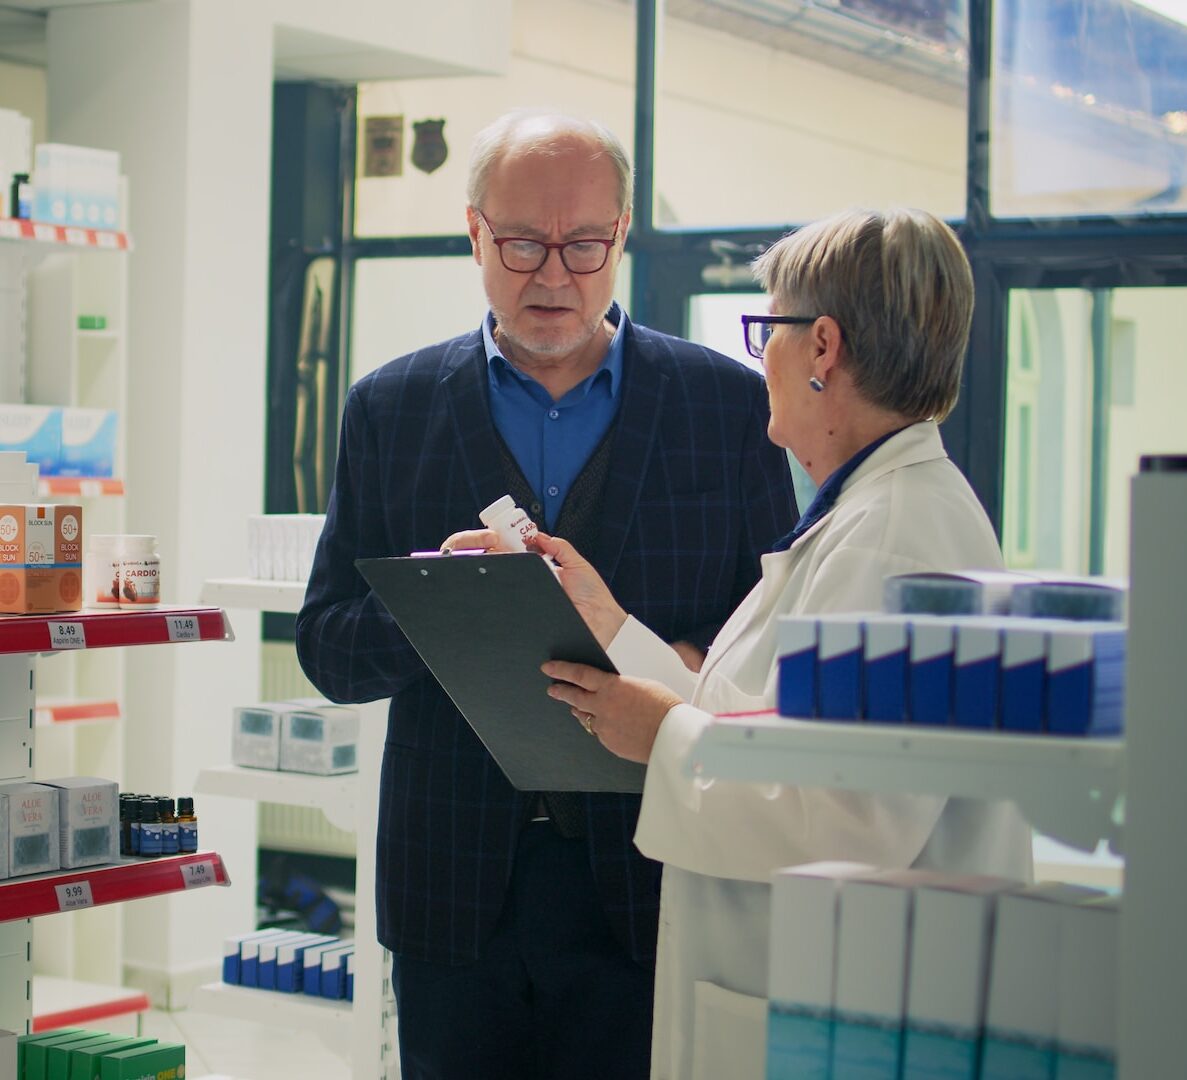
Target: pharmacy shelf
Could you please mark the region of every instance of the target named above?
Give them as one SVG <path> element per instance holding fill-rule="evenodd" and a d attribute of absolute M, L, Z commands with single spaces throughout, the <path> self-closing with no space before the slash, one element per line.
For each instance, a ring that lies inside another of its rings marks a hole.
<path fill-rule="evenodd" d="M 0 218 L 0 240 L 21 241 L 95 250 L 128 251 L 133 247 L 130 237 L 124 232 L 76 227 L 23 219 Z"/>
<path fill-rule="evenodd" d="M 11 879 L 0 883 L 0 922 L 34 917 L 188 890 L 211 885 L 228 886 L 230 879 L 220 856 L 216 852 L 205 851 L 190 854 L 148 859 L 125 860 L 117 864 Z"/>
<path fill-rule="evenodd" d="M 40 614 L 0 617 L 0 654 L 38 653 L 95 648 L 195 641 L 234 640 L 234 635 L 224 612 L 216 607 L 163 606 L 152 610 L 89 611 L 69 612 L 50 616 Z"/>
<path fill-rule="evenodd" d="M 195 785 L 195 793 L 236 797 L 271 803 L 320 809 L 333 826 L 353 833 L 357 826 L 358 773 L 329 776 L 321 776 L 227 765 L 200 770 Z"/>
<path fill-rule="evenodd" d="M 216 604 L 226 608 L 241 608 L 264 611 L 295 614 L 301 610 L 307 584 L 303 581 L 291 582 L 242 578 L 208 579 L 203 585 L 200 596 L 204 603 Z"/>
<path fill-rule="evenodd" d="M 700 735 L 690 754 L 685 770 L 697 777 L 901 794 L 1013 800 L 1035 829 L 1062 842 L 1089 852 L 1103 839 L 1119 851 L 1124 742 L 1118 739 L 1085 739 L 960 732 L 886 725 L 826 723 L 783 718 L 771 712 L 720 717 Z"/>
<path fill-rule="evenodd" d="M 86 1027 L 119 1017 L 134 1016 L 147 1011 L 151 1006 L 148 996 L 141 991 L 124 987 L 113 987 L 43 975 L 34 975 L 32 982 L 32 1003 L 33 1013 L 31 1031 L 37 1033 L 68 1027 Z"/>
<path fill-rule="evenodd" d="M 62 477 L 53 476 L 39 478 L 38 493 L 41 498 L 64 497 L 103 497 L 122 496 L 126 493 L 123 479 L 104 477 Z"/>
<path fill-rule="evenodd" d="M 38 700 L 34 710 L 34 722 L 38 725 L 70 725 L 114 721 L 120 718 L 120 706 L 117 700 L 97 700 Z"/>
<path fill-rule="evenodd" d="M 316 998 L 310 995 L 294 994 L 229 985 L 221 982 L 204 985 L 195 990 L 189 1004 L 190 1009 L 206 1013 L 309 1032 L 333 1043 L 350 1039 L 352 1018 L 352 1002 Z"/>

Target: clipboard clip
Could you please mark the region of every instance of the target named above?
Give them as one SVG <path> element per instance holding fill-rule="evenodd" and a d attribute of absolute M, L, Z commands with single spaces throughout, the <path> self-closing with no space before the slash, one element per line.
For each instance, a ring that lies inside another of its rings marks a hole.
<path fill-rule="evenodd" d="M 485 548 L 471 548 L 467 549 L 442 549 L 423 551 L 411 551 L 409 557 L 414 558 L 429 558 L 448 557 L 452 555 L 481 555 L 488 554 Z"/>

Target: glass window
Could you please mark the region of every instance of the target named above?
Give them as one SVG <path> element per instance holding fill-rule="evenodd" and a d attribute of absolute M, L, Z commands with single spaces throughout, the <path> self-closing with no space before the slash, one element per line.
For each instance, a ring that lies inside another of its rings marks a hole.
<path fill-rule="evenodd" d="M 999 0 L 994 5 L 991 120 L 990 209 L 995 216 L 1134 214 L 1180 212 L 1187 209 L 1187 34 L 1187 4 L 1179 0 Z"/>
<path fill-rule="evenodd" d="M 1142 454 L 1183 451 L 1182 401 L 1187 399 L 1187 292 L 1180 288 L 1129 288 L 1109 290 L 1013 290 L 1009 298 L 1007 401 L 1002 540 L 1007 563 L 1013 567 L 1124 575 L 1128 574 L 1129 483 Z"/>
<path fill-rule="evenodd" d="M 512 51 L 506 76 L 413 79 L 363 84 L 358 87 L 355 234 L 358 238 L 457 235 L 465 231 L 464 210 L 469 148 L 475 133 L 502 113 L 516 107 L 545 107 L 597 119 L 611 129 L 630 153 L 634 144 L 634 3 L 610 4 L 596 0 L 517 0 L 513 6 Z"/>
<path fill-rule="evenodd" d="M 965 0 L 808 0 L 793 3 L 768 0 L 667 0 L 657 60 L 655 219 L 658 226 L 766 225 L 813 219 L 852 205 L 909 204 L 952 218 L 963 215 L 966 185 L 967 19 Z"/>

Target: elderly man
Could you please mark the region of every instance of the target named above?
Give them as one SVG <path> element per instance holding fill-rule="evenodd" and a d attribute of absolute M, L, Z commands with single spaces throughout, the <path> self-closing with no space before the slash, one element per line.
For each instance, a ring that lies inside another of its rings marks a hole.
<path fill-rule="evenodd" d="M 320 690 L 336 702 L 392 697 L 381 782 L 377 880 L 379 938 L 392 951 L 404 1080 L 513 1080 L 643 1078 L 648 1072 L 660 868 L 633 848 L 638 796 L 515 791 L 354 568 L 354 559 L 435 547 L 447 534 L 476 526 L 479 510 L 507 492 L 543 527 L 583 549 L 628 610 L 697 668 L 717 629 L 759 576 L 759 558 L 792 524 L 794 502 L 786 459 L 766 438 L 768 400 L 761 378 L 737 363 L 701 347 L 633 325 L 611 296 L 630 221 L 631 169 L 620 143 L 600 125 L 569 117 L 519 111 L 500 118 L 478 136 L 472 156 L 466 221 L 491 310 L 477 330 L 393 361 L 356 383 L 346 401 L 334 488 L 296 636 L 301 665 Z"/>

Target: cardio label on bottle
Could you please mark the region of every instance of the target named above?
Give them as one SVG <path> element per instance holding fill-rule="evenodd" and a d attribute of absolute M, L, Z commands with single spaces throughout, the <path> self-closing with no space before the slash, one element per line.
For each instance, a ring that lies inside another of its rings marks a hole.
<path fill-rule="evenodd" d="M 160 564 L 158 558 L 149 556 L 141 558 L 125 558 L 120 560 L 120 598 L 119 603 L 121 608 L 140 608 L 157 606 L 160 601 Z"/>

